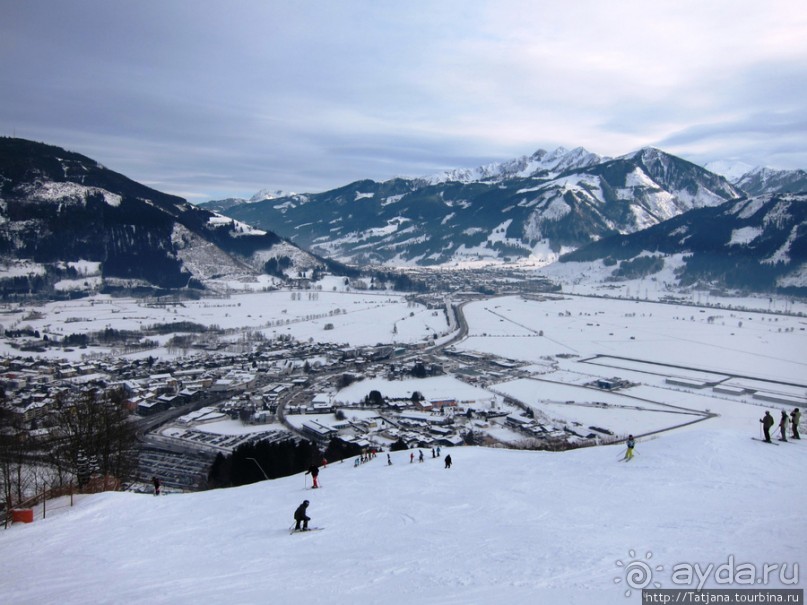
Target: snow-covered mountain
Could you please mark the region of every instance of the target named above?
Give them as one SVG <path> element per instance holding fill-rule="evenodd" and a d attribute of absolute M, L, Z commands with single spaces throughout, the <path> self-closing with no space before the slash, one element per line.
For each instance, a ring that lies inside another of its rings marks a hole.
<path fill-rule="evenodd" d="M 746 163 L 726 161 L 717 161 L 706 164 L 707 169 L 724 176 L 733 184 L 747 194 L 753 196 L 766 194 L 785 193 L 797 193 L 807 191 L 807 173 L 803 170 L 779 170 L 767 167 L 754 167 Z"/>
<path fill-rule="evenodd" d="M 54 146 L 11 138 L 0 138 L 0 259 L 4 268 L 0 273 L 0 290 L 4 295 L 29 294 L 56 294 L 59 290 L 180 289 L 201 290 L 212 287 L 217 280 L 240 280 L 272 275 L 282 277 L 284 271 L 298 272 L 325 267 L 326 263 L 267 230 L 262 230 L 149 188 L 109 170 L 89 158 Z"/>
<path fill-rule="evenodd" d="M 734 181 L 737 186 L 750 195 L 759 195 L 769 193 L 795 193 L 807 191 L 807 173 L 803 170 L 777 170 L 769 168 L 756 168 L 749 171 Z"/>
<path fill-rule="evenodd" d="M 451 182 L 469 183 L 474 182 L 489 182 L 493 183 L 512 178 L 523 178 L 546 177 L 573 169 L 580 169 L 600 163 L 608 159 L 590 152 L 581 147 L 576 148 L 570 151 L 560 147 L 551 152 L 540 149 L 530 156 L 524 156 L 505 162 L 488 164 L 474 169 L 453 169 L 425 177 L 421 179 L 425 184 L 433 185 Z"/>
<path fill-rule="evenodd" d="M 743 194 L 724 179 L 696 165 L 651 147 L 619 158 L 602 158 L 580 148 L 570 151 L 561 148 L 550 153 L 540 150 L 531 156 L 466 171 L 452 171 L 420 179 L 395 179 L 381 183 L 369 180 L 359 181 L 325 193 L 287 196 L 261 202 L 230 206 L 226 214 L 260 228 L 268 228 L 317 253 L 351 263 L 439 265 L 471 260 L 512 260 L 530 257 L 550 263 L 560 252 L 578 248 L 609 235 L 635 232 L 695 208 L 713 206 Z"/>
<path fill-rule="evenodd" d="M 771 194 L 728 201 L 718 206 L 695 209 L 639 232 L 606 238 L 561 257 L 561 263 L 592 263 L 603 269 L 600 279 L 615 281 L 634 279 L 654 279 L 668 273 L 667 279 L 679 286 L 697 286 L 701 288 L 729 288 L 734 290 L 807 294 L 807 193 L 795 194 Z M 674 273 L 663 271 L 670 262 L 675 268 Z M 591 271 L 590 267 L 579 271 Z"/>
<path fill-rule="evenodd" d="M 203 204 L 205 208 L 212 211 L 224 213 L 231 208 L 239 205 L 259 202 L 276 199 L 282 197 L 294 196 L 294 193 L 289 193 L 279 190 L 261 189 L 248 199 L 242 198 L 226 198 L 222 200 L 211 201 Z"/>

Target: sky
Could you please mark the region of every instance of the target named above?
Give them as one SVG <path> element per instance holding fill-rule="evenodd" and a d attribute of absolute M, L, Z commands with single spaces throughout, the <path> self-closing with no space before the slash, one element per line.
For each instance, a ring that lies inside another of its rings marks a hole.
<path fill-rule="evenodd" d="M 135 180 L 195 202 L 232 197 L 249 197 L 261 189 L 319 193 L 364 178 L 382 181 L 398 176 L 413 177 L 511 159 L 543 149 L 583 147 L 604 156 L 617 156 L 651 145 L 700 164 L 723 159 L 784 169 L 807 168 L 807 14 L 801 2 L 785 0 L 661 0 L 650 3 L 640 0 L 552 2 L 541 0 L 464 0 L 384 2 L 376 0 L 314 1 L 243 0 L 236 3 L 170 0 L 121 3 L 98 0 L 0 0 L 0 134 L 45 142 L 82 153 Z"/>

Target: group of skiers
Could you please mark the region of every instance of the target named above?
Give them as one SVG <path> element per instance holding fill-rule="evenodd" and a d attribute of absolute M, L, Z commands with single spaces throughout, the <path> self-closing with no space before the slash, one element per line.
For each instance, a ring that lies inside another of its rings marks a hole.
<path fill-rule="evenodd" d="M 437 446 L 436 451 L 433 447 L 431 451 L 432 455 L 432 458 L 436 458 L 440 457 L 441 453 L 441 448 Z M 445 459 L 445 467 L 446 469 L 450 468 L 452 463 L 451 457 L 449 454 Z M 424 462 L 425 458 L 422 450 L 419 450 L 419 454 L 418 459 L 420 463 Z M 413 463 L 415 455 L 413 451 L 410 454 L 410 463 Z M 391 460 L 388 460 L 388 463 L 391 464 Z"/>
<path fill-rule="evenodd" d="M 354 467 L 358 467 L 359 465 L 369 461 L 373 459 L 377 456 L 377 452 L 375 448 L 373 448 L 368 451 L 364 449 L 360 455 L 354 459 Z"/>
<path fill-rule="evenodd" d="M 794 439 L 800 439 L 800 435 L 798 430 L 801 417 L 801 413 L 799 408 L 794 408 L 792 412 L 788 415 L 786 411 L 782 409 L 780 420 L 778 426 L 780 430 L 780 441 L 787 441 L 788 425 L 791 425 L 791 437 Z M 770 431 L 773 426 L 775 421 L 770 411 L 766 411 L 764 416 L 760 421 L 764 435 L 764 440 L 770 444 L 771 438 Z"/>
<path fill-rule="evenodd" d="M 781 441 L 787 441 L 788 427 L 791 427 L 791 438 L 800 440 L 799 427 L 801 412 L 797 407 L 789 414 L 782 409 L 779 425 Z M 295 522 L 295 531 L 307 531 L 310 518 L 307 514 L 307 509 L 310 501 L 306 500 L 295 510 L 294 516 Z M 770 431 L 775 421 L 769 410 L 760 421 L 766 442 L 771 442 Z M 631 433 L 626 441 L 626 450 L 623 460 L 628 461 L 634 457 L 635 439 Z M 316 465 L 312 465 L 306 474 L 312 474 L 314 488 L 318 487 L 317 477 L 319 470 Z M 452 463 L 451 456 L 447 455 L 445 459 L 445 469 L 450 468 Z M 432 458 L 440 457 L 440 448 L 432 451 Z M 425 461 L 422 449 L 419 453 L 419 462 Z M 414 463 L 415 453 L 410 451 L 410 463 Z M 387 453 L 387 460 L 388 466 L 392 464 L 391 456 Z"/>
<path fill-rule="evenodd" d="M 304 500 L 297 508 L 294 513 L 294 517 L 295 523 L 293 531 L 309 531 L 308 523 L 311 519 L 307 514 L 307 509 L 310 504 L 309 500 Z M 319 488 L 318 480 L 319 468 L 316 464 L 312 464 L 304 475 L 311 475 L 313 482 L 312 488 Z M 450 468 L 452 464 L 451 456 L 447 455 L 444 460 L 446 469 Z M 432 448 L 432 457 L 439 457 L 440 447 L 436 451 Z M 393 464 L 389 453 L 387 456 L 387 461 L 388 465 Z M 420 463 L 424 460 L 423 452 L 420 450 Z M 410 455 L 410 463 L 414 461 L 414 451 Z M 376 457 L 374 451 L 372 457 Z M 371 460 L 369 456 L 366 460 Z"/>

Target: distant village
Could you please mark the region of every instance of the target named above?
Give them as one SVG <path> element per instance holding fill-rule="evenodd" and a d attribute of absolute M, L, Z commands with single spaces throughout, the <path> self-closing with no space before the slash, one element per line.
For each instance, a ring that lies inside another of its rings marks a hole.
<path fill-rule="evenodd" d="M 287 338 L 258 343 L 248 353 L 206 352 L 169 361 L 147 358 L 101 357 L 74 362 L 28 357 L 6 357 L 0 360 L 1 408 L 10 420 L 2 430 L 46 447 L 56 423 L 53 406 L 67 393 L 90 389 L 118 389 L 124 394 L 123 403 L 142 435 L 144 451 L 140 472 L 142 478 L 158 472 L 167 477 L 176 476 L 176 487 L 191 488 L 201 479 L 184 480 L 181 459 L 192 459 L 195 474 L 204 472 L 197 459 L 233 451 L 238 445 L 268 439 L 309 439 L 323 446 L 335 437 L 365 449 L 388 449 L 394 442 L 417 448 L 448 447 L 469 443 L 496 444 L 495 432 L 505 430 L 513 434 L 510 440 L 529 440 L 533 447 L 560 448 L 571 442 L 602 437 L 587 430 L 580 434 L 566 427 L 555 427 L 535 417 L 532 410 L 507 397 L 490 394 L 477 400 L 461 400 L 448 393 L 438 399 L 427 399 L 415 391 L 410 398 L 391 398 L 383 393 L 368 393 L 354 401 L 340 399 L 342 388 L 370 377 L 398 380 L 450 374 L 470 384 L 484 387 L 489 383 L 520 375 L 518 363 L 488 356 L 403 346 L 349 347 L 324 343 L 300 343 Z M 238 422 L 246 428 L 233 434 L 219 434 L 210 426 L 224 419 Z M 159 467 L 162 463 L 171 466 L 170 472 Z"/>

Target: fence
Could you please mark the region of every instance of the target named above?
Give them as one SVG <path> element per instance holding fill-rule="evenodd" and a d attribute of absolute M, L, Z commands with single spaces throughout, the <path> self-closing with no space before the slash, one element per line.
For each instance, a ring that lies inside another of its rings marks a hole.
<path fill-rule="evenodd" d="M 91 494 L 107 491 L 117 491 L 122 486 L 117 478 L 108 475 L 106 476 L 94 476 L 85 484 L 79 487 L 72 483 L 47 489 L 26 500 L 17 503 L 7 502 L 3 522 L 6 529 L 14 520 L 14 511 L 27 510 L 33 510 L 41 506 L 41 518 L 46 518 L 48 512 L 57 509 L 71 507 L 75 505 L 76 495 Z M 58 503 L 61 498 L 64 503 Z"/>

